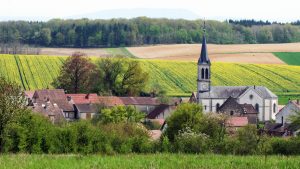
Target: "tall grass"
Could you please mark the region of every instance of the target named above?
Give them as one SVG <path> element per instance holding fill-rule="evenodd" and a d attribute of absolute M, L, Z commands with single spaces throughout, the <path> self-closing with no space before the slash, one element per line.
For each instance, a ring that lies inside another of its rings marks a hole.
<path fill-rule="evenodd" d="M 55 169 L 77 169 L 90 168 L 113 169 L 121 169 L 148 168 L 154 169 L 158 168 L 162 169 L 183 168 L 220 168 L 224 169 L 239 168 L 245 169 L 270 168 L 299 168 L 300 164 L 300 156 L 294 156 L 289 157 L 283 156 L 268 156 L 266 162 L 263 156 L 254 156 L 210 155 L 196 155 L 174 154 L 165 154 L 137 155 L 133 154 L 127 155 L 106 156 L 98 155 L 86 156 L 74 155 L 30 155 L 21 154 L 17 155 L 4 155 L 0 156 L 0 168 L 17 169 Z"/>

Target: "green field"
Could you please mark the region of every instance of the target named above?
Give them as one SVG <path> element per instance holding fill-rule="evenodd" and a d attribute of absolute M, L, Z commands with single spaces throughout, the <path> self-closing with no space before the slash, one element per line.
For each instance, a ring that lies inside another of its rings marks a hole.
<path fill-rule="evenodd" d="M 265 65 L 245 64 L 223 63 L 212 63 L 212 85 L 226 85 L 230 86 L 251 85 L 260 85 L 265 86 L 274 92 L 280 95 L 286 95 L 281 100 L 282 105 L 288 100 L 289 94 L 293 98 L 300 98 L 300 66 L 278 65 Z M 26 90 L 52 88 L 51 83 L 55 77 L 57 77 L 61 66 L 66 57 L 47 56 L 11 55 L 0 55 L 0 74 L 8 79 L 16 82 Z M 150 81 L 147 86 L 148 91 L 155 83 L 161 84 L 162 88 L 166 90 L 169 95 L 176 96 L 189 96 L 196 88 L 197 65 L 193 62 L 167 61 L 154 60 L 139 60 L 142 64 L 144 70 L 150 73 Z M 95 61 L 97 58 L 93 58 Z"/>
<path fill-rule="evenodd" d="M 275 55 L 276 56 L 283 61 L 289 65 L 296 65 L 300 66 L 300 52 L 280 52 L 282 53 L 278 52 L 280 53 L 274 53 Z"/>
<path fill-rule="evenodd" d="M 108 51 L 106 52 L 114 56 L 122 56 L 132 58 L 136 58 L 136 56 L 135 56 L 126 49 L 127 48 L 122 47 L 120 48 L 107 48 L 104 50 Z"/>
<path fill-rule="evenodd" d="M 70 155 L 4 155 L 0 156 L 0 168 L 15 169 L 84 169 L 89 168 L 98 169 L 135 169 L 133 168 L 162 169 L 196 168 L 219 169 L 230 169 L 234 168 L 247 169 L 266 168 L 279 169 L 284 168 L 295 169 L 300 167 L 300 156 L 294 156 L 289 157 L 283 156 L 273 156 L 267 157 L 266 162 L 263 156 L 235 156 L 227 155 L 229 156 L 219 155 L 195 155 L 173 154 L 154 154 L 152 155 L 126 155 L 106 156 L 94 155 L 90 156 Z"/>

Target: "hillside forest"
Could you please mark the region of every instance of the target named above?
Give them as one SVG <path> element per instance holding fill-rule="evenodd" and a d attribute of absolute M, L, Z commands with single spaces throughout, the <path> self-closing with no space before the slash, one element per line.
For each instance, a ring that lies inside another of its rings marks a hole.
<path fill-rule="evenodd" d="M 14 21 L 0 22 L 0 44 L 4 45 L 18 43 L 34 46 L 51 47 L 74 47 L 78 48 L 97 47 L 108 47 L 131 46 L 162 44 L 174 44 L 197 43 L 201 42 L 203 31 L 202 31 L 204 24 L 203 20 L 191 20 L 171 19 L 152 19 L 144 17 L 138 17 L 140 18 L 126 19 L 96 20 L 83 19 L 75 20 L 69 20 L 53 19 L 46 22 Z M 206 22 L 207 37 L 208 43 L 221 44 L 241 44 L 264 43 L 279 43 L 300 42 L 300 27 L 297 22 L 289 24 L 275 23 L 248 20 L 236 21 L 231 20 L 222 22 L 210 20 Z"/>

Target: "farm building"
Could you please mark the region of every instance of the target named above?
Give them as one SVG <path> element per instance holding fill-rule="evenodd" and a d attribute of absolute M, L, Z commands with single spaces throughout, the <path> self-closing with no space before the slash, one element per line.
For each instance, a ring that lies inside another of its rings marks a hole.
<path fill-rule="evenodd" d="M 192 102 L 196 102 L 202 105 L 204 112 L 216 112 L 224 103 L 230 97 L 235 99 L 237 103 L 242 104 L 252 105 L 258 113 L 258 119 L 261 121 L 269 121 L 275 118 L 275 115 L 278 111 L 278 97 L 267 88 L 262 86 L 211 86 L 211 64 L 210 60 L 208 56 L 205 33 L 203 37 L 201 53 L 198 61 L 197 92 L 192 94 L 190 101 Z"/>

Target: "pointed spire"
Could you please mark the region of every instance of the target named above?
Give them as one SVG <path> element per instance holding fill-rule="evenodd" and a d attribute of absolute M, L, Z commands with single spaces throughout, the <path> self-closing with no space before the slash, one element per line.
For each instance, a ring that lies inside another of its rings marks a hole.
<path fill-rule="evenodd" d="M 201 53 L 200 57 L 198 61 L 198 65 L 201 64 L 209 64 L 210 66 L 210 63 L 211 65 L 210 60 L 208 56 L 206 41 L 206 35 L 205 37 L 206 31 L 206 24 L 204 20 L 204 25 L 203 30 L 204 34 L 203 35 L 202 46 Z"/>

